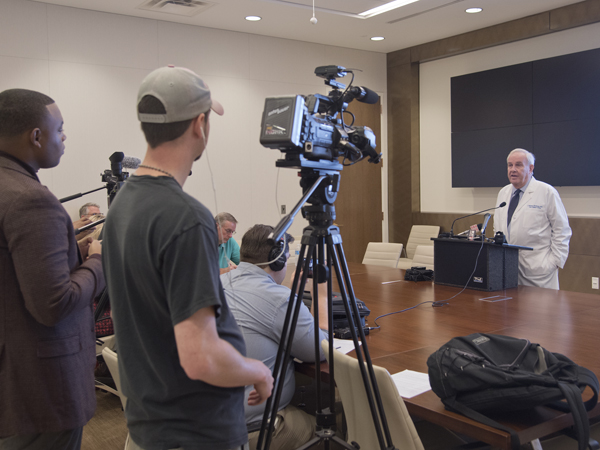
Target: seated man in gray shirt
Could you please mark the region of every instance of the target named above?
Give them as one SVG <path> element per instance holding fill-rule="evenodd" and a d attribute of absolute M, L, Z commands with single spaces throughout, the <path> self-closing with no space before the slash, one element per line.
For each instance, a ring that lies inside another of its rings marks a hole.
<path fill-rule="evenodd" d="M 267 243 L 267 238 L 274 228 L 266 225 L 255 225 L 243 235 L 240 256 L 241 263 L 236 270 L 221 275 L 221 281 L 231 310 L 242 332 L 246 345 L 248 357 L 260 360 L 273 371 L 291 290 L 281 284 L 286 276 L 289 245 L 293 241 L 293 237 L 286 233 L 285 244 L 281 242 L 274 247 Z M 315 418 L 290 404 L 295 388 L 293 360 L 289 360 L 280 403 L 280 408 L 270 448 L 272 450 L 297 448 L 309 441 L 313 437 L 315 429 Z M 313 316 L 306 306 L 302 303 L 291 349 L 291 356 L 306 362 L 315 362 L 314 331 Z M 245 401 L 245 416 L 249 431 L 250 448 L 256 448 L 265 405 L 248 406 Z M 327 318 L 326 283 L 319 290 L 319 308 L 320 340 L 327 339 Z M 252 389 L 252 386 L 246 386 L 246 398 Z M 321 352 L 321 360 L 325 359 L 325 355 Z"/>

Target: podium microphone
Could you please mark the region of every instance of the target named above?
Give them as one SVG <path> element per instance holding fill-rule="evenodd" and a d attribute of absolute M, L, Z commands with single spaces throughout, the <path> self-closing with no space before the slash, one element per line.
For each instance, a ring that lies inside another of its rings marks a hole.
<path fill-rule="evenodd" d="M 451 239 L 454 235 L 453 234 L 453 229 L 454 223 L 458 220 L 472 216 L 485 212 L 492 210 L 494 210 L 506 206 L 506 202 L 502 202 L 499 206 L 491 208 L 474 213 L 461 217 L 458 218 L 454 220 L 451 226 L 450 237 Z M 487 226 L 487 222 L 488 222 L 491 215 L 489 215 L 485 221 L 484 225 L 482 228 L 482 235 L 485 231 L 485 227 Z"/>
<path fill-rule="evenodd" d="M 491 217 L 491 214 L 487 213 L 486 213 L 484 217 L 484 221 L 481 231 L 482 240 L 485 236 L 485 232 L 489 221 Z M 504 203 L 505 205 L 505 202 Z"/>

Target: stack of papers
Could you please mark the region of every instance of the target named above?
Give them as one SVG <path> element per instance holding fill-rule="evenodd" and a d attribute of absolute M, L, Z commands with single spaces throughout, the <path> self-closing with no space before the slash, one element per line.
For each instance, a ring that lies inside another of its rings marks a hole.
<path fill-rule="evenodd" d="M 396 386 L 401 397 L 410 398 L 431 390 L 428 374 L 426 373 L 422 373 L 409 370 L 405 370 L 391 376 Z"/>

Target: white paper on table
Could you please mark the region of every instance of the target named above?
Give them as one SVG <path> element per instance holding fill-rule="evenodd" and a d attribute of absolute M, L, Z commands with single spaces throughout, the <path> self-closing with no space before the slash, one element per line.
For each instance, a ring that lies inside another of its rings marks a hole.
<path fill-rule="evenodd" d="M 431 390 L 428 374 L 409 370 L 404 370 L 404 371 L 391 375 L 401 397 L 407 398 L 411 398 L 427 391 Z"/>
<path fill-rule="evenodd" d="M 355 350 L 354 344 L 353 340 L 342 339 L 334 338 L 334 348 L 342 353 L 346 354 L 354 350 Z M 361 341 L 359 340 L 358 342 L 360 346 L 361 345 Z"/>

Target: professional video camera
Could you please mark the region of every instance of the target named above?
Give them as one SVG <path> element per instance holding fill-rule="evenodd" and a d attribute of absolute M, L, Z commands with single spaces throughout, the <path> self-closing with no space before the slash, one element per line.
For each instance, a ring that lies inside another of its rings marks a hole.
<path fill-rule="evenodd" d="M 340 66 L 331 65 L 317 67 L 314 74 L 325 79 L 325 84 L 334 88 L 328 95 L 314 94 L 306 96 L 299 95 L 287 97 L 272 97 L 266 99 L 262 120 L 260 141 L 263 146 L 279 150 L 285 153 L 285 160 L 278 161 L 277 165 L 281 167 L 317 167 L 321 164 L 325 166 L 336 167 L 338 158 L 343 157 L 342 165 L 351 165 L 367 157 L 370 163 L 379 163 L 382 154 L 375 151 L 376 137 L 369 127 L 353 127 L 354 117 L 347 109 L 348 103 L 355 99 L 361 102 L 372 104 L 377 103 L 379 96 L 373 91 L 364 87 L 351 87 L 354 76 L 353 72 Z M 352 72 L 352 80 L 347 88 L 344 84 L 337 82 L 336 78 L 343 77 Z M 351 115 L 353 121 L 349 125 L 344 122 L 344 113 Z"/>
<path fill-rule="evenodd" d="M 59 201 L 63 203 L 106 188 L 108 195 L 108 205 L 110 208 L 110 205 L 117 193 L 129 176 L 129 172 L 123 172 L 123 168 L 137 169 L 141 162 L 138 158 L 126 156 L 121 152 L 114 152 L 109 158 L 111 164 L 111 168 L 104 171 L 101 175 L 101 180 L 106 183 L 106 186 L 100 187 L 89 191 L 68 196 L 60 199 Z"/>
<path fill-rule="evenodd" d="M 140 165 L 141 161 L 137 158 L 125 156 L 123 152 L 114 152 L 109 158 L 111 165 L 111 169 L 107 169 L 101 175 L 102 181 L 106 183 L 106 187 L 108 194 L 108 205 L 109 208 L 117 193 L 129 176 L 129 172 L 124 172 L 122 168 L 130 168 L 135 169 Z"/>

